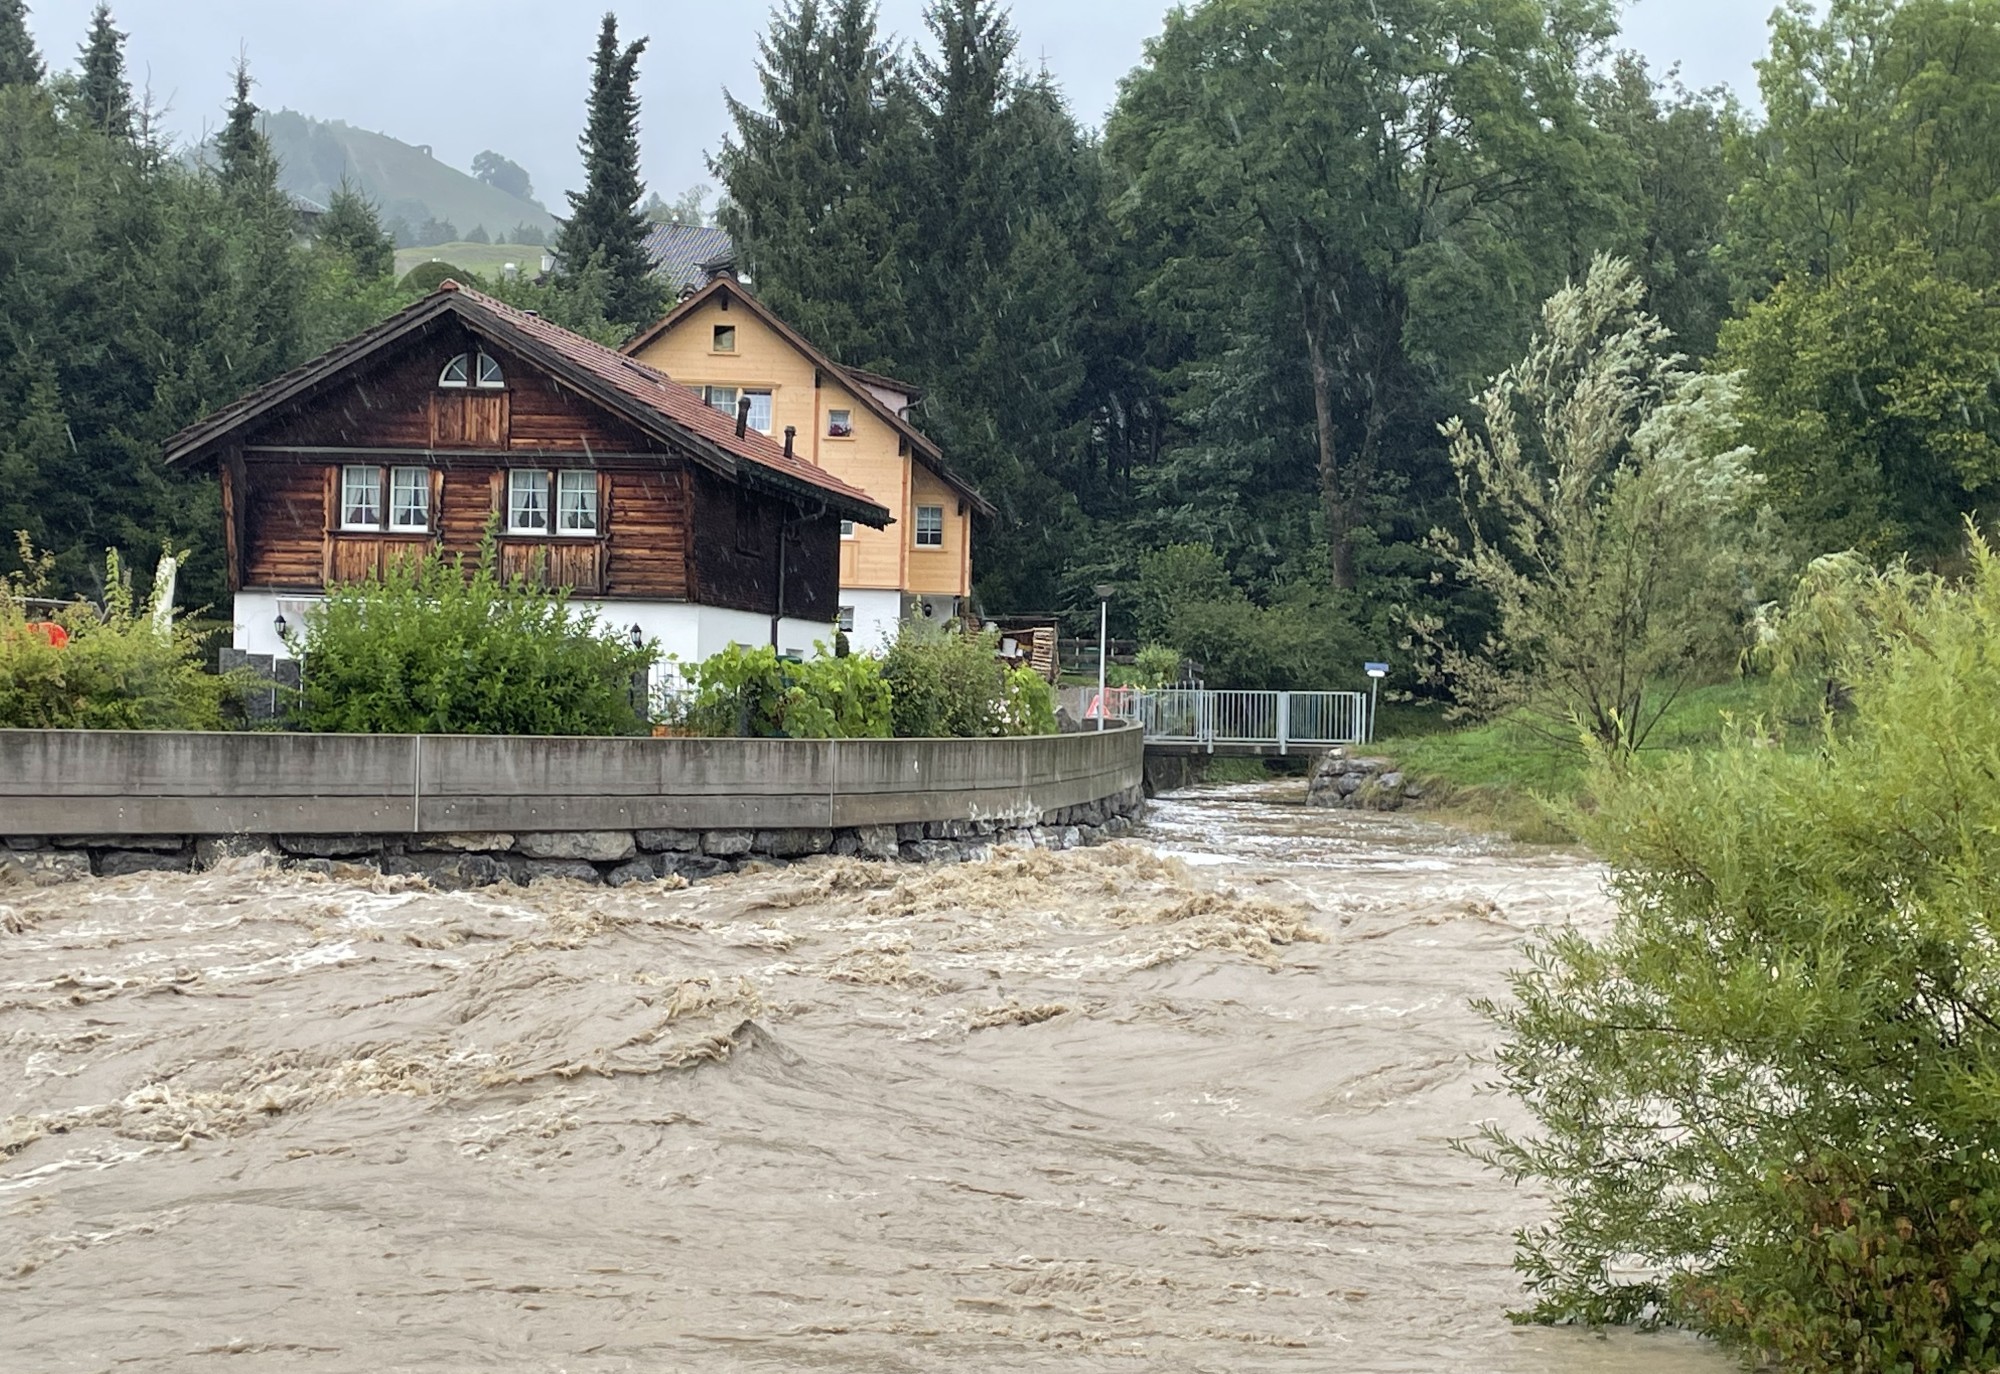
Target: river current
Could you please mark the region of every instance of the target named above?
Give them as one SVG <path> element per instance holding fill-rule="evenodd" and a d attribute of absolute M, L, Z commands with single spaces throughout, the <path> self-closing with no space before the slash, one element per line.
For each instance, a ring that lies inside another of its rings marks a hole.
<path fill-rule="evenodd" d="M 0 891 L 0 1362 L 10 1374 L 113 1370 L 499 1371 L 836 1370 L 1493 1371 L 1497 1374 L 1720 1374 L 1731 1362 L 1686 1336 L 1514 1328 L 1511 1235 L 1541 1204 L 1450 1147 L 1485 1118 L 1518 1119 L 1475 1061 L 1494 1037 L 1470 1002 L 1497 994 L 1537 928 L 1606 921 L 1601 871 L 1578 855 L 1471 838 L 1418 820 L 1304 810 L 1293 786 L 1199 790 L 1158 803 L 1138 840 L 1075 853 L 1005 852 L 983 862 L 921 870 L 825 859 L 674 890 L 553 886 L 439 894 L 412 880 L 232 869 Z"/>

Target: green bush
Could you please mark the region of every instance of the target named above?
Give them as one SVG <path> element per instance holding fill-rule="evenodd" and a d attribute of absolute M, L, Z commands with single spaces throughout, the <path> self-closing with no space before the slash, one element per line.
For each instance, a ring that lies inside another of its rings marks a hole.
<path fill-rule="evenodd" d="M 1161 688 L 1169 686 L 1180 678 L 1182 657 L 1177 648 L 1150 642 L 1141 648 L 1135 657 L 1134 666 L 1138 686 L 1149 688 Z"/>
<path fill-rule="evenodd" d="M 784 663 L 770 646 L 747 650 L 736 645 L 686 670 L 685 721 L 694 733 L 706 736 L 740 736 L 808 739 L 889 737 L 891 726 L 891 698 L 879 665 L 871 659 L 825 655 L 803 663 Z"/>
<path fill-rule="evenodd" d="M 634 732 L 640 725 L 635 684 L 657 658 L 656 646 L 637 648 L 569 606 L 566 591 L 542 589 L 522 577 L 504 582 L 496 573 L 490 539 L 475 564 L 437 554 L 398 561 L 382 579 L 338 585 L 305 620 L 301 695 L 295 722 L 306 730 L 327 732 L 558 735 L 614 735 Z"/>
<path fill-rule="evenodd" d="M 156 729 L 205 730 L 222 728 L 224 705 L 237 691 L 237 681 L 205 672 L 200 639 L 170 611 L 156 618 L 153 600 L 136 604 L 115 552 L 106 554 L 106 602 L 103 613 L 80 602 L 53 617 L 70 638 L 60 649 L 30 623 L 47 618 L 27 611 L 25 599 L 39 594 L 54 560 L 35 553 L 23 537 L 20 554 L 25 570 L 0 581 L 0 728 Z"/>
<path fill-rule="evenodd" d="M 1809 655 L 1804 670 L 1846 687 L 1850 708 L 1824 718 L 1808 748 L 1784 748 L 1750 730 L 1716 750 L 1644 767 L 1599 763 L 1597 814 L 1578 819 L 1613 869 L 1620 914 L 1602 942 L 1565 932 L 1540 948 L 1498 1018 L 1507 1035 L 1498 1067 L 1536 1119 L 1532 1131 L 1489 1135 L 1493 1159 L 1554 1197 L 1553 1221 L 1522 1236 L 1519 1261 L 1542 1320 L 1626 1321 L 1662 1312 L 1796 1371 L 1985 1371 L 2000 1364 L 2000 844 L 2000 560 L 1977 542 L 1967 583 L 1915 585 L 1895 570 L 1861 591 L 1855 641 L 1833 656 Z"/>
<path fill-rule="evenodd" d="M 893 734 L 902 738 L 981 737 L 1028 733 L 1054 733 L 1055 723 L 1047 686 L 1033 671 L 1009 673 L 997 657 L 998 636 L 992 632 L 972 633 L 936 627 L 920 620 L 904 620 L 880 667 L 891 692 Z M 1038 709 L 1033 695 L 1037 690 L 1045 700 Z"/>

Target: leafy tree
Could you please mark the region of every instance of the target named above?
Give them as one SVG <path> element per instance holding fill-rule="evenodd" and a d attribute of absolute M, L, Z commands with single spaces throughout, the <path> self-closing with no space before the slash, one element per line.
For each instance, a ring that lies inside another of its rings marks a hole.
<path fill-rule="evenodd" d="M 123 43 L 127 35 L 114 27 L 109 5 L 100 0 L 92 12 L 90 33 L 82 48 L 78 94 L 82 111 L 91 126 L 113 137 L 128 138 L 134 130 L 131 92 L 124 71 Z"/>
<path fill-rule="evenodd" d="M 1498 1058 L 1502 1079 L 1533 1115 L 1532 1130 L 1489 1132 L 1491 1158 L 1554 1199 L 1552 1220 L 1521 1235 L 1518 1259 L 1540 1320 L 1629 1321 L 1662 1316 L 1737 1343 L 1755 1362 L 1818 1374 L 1859 1370 L 1985 1370 L 2000 1363 L 2000 1166 L 1992 1148 L 1992 1096 L 2000 1043 L 1993 917 L 2000 879 L 1989 835 L 2000 820 L 2000 775 L 1987 765 L 2000 687 L 1993 661 L 2000 607 L 2000 558 L 1977 542 L 1966 582 L 1907 601 L 1899 578 L 1866 592 L 1871 622 L 1906 624 L 1910 633 L 1860 644 L 1841 675 L 1853 684 L 1853 716 L 1788 750 L 1749 733 L 1721 750 L 1600 774 L 1598 813 L 1577 820 L 1612 868 L 1619 915 L 1605 939 L 1568 931 L 1544 942 L 1496 1015 L 1507 1036 Z"/>
<path fill-rule="evenodd" d="M 491 243 L 491 238 L 483 224 L 473 227 L 466 235 L 464 241 L 469 243 L 486 244 Z"/>
<path fill-rule="evenodd" d="M 1616 142 L 1607 152 L 1624 171 L 1621 195 L 1631 208 L 1617 250 L 1632 261 L 1646 284 L 1649 304 L 1692 358 L 1704 359 L 1714 354 L 1718 332 L 1730 309 L 1730 283 L 1720 256 L 1734 183 L 1727 165 L 1727 127 L 1737 116 L 1726 97 L 1691 93 L 1676 84 L 1663 91 L 1636 54 L 1619 54 L 1603 77 L 1586 85 L 1585 98 L 1597 127 Z"/>
<path fill-rule="evenodd" d="M 1912 243 L 1884 254 L 1849 253 L 1838 270 L 1823 278 L 1803 273 L 1789 278 L 1724 329 L 1723 365 L 1741 372 L 1743 433 L 1805 552 L 1850 546 L 1880 557 L 1905 551 L 1931 561 L 1957 553 L 1963 516 L 2000 499 L 2000 328 L 1985 291 L 1943 274 L 1929 251 Z"/>
<path fill-rule="evenodd" d="M 2000 220 L 1990 190 L 2000 179 L 2000 131 L 1989 114 L 2000 75 L 2000 10 L 1986 0 L 1831 0 L 1823 15 L 1807 0 L 1790 0 L 1773 15 L 1771 52 L 1758 68 L 1766 119 L 1737 140 L 1733 153 L 1743 181 L 1734 201 L 1727 247 L 1744 291 L 1754 295 L 1799 272 L 1820 280 L 1846 269 L 1856 254 L 1881 254 L 1907 242 L 1923 247 L 1945 277 L 1982 285 L 2000 280 Z"/>
<path fill-rule="evenodd" d="M 42 79 L 44 70 L 40 55 L 27 28 L 26 19 L 28 8 L 24 0 L 0 0 L 0 87 L 12 85 L 37 85 Z"/>
<path fill-rule="evenodd" d="M 484 150 L 473 159 L 471 170 L 475 178 L 499 190 L 523 200 L 532 201 L 534 197 L 531 179 L 527 171 L 516 163 L 492 150 Z"/>
<path fill-rule="evenodd" d="M 1518 709 L 1558 739 L 1581 730 L 1608 750 L 1638 749 L 1678 692 L 1731 661 L 1757 556 L 1747 450 L 1731 448 L 1733 378 L 1695 373 L 1670 348 L 1665 326 L 1643 310 L 1643 287 L 1628 263 L 1600 257 L 1583 283 L 1562 289 L 1544 307 L 1541 327 L 1522 360 L 1499 375 L 1477 402 L 1479 429 L 1454 418 L 1447 426 L 1468 536 L 1439 538 L 1459 576 L 1496 603 L 1496 630 L 1476 651 L 1445 644 L 1435 619 L 1417 622 L 1435 655 L 1431 669 L 1453 685 L 1464 708 L 1491 713 Z"/>
<path fill-rule="evenodd" d="M 375 207 L 363 194 L 344 180 L 331 197 L 327 212 L 317 224 L 317 239 L 321 247 L 343 257 L 360 280 L 371 281 L 390 275 L 394 269 L 395 244 L 379 223 Z"/>
<path fill-rule="evenodd" d="M 1107 132 L 1107 154 L 1130 185 L 1123 207 L 1128 232 L 1153 246 L 1155 260 L 1141 290 L 1173 325 L 1211 334 L 1217 318 L 1254 332 L 1256 346 L 1304 372 L 1319 514 L 1332 586 L 1355 587 L 1367 495 L 1387 449 L 1414 411 L 1435 422 L 1434 388 L 1466 382 L 1524 326 L 1523 305 L 1584 261 L 1583 250 L 1620 230 L 1626 213 L 1605 178 L 1616 170 L 1615 144 L 1592 125 L 1580 96 L 1581 70 L 1611 32 L 1608 7 L 1594 3 L 1493 6 L 1468 0 L 1220 0 L 1173 14 L 1125 89 Z"/>
<path fill-rule="evenodd" d="M 637 208 L 642 194 L 637 126 L 636 67 L 648 41 L 642 38 L 619 48 L 616 15 L 605 14 L 595 58 L 586 129 L 579 142 L 585 165 L 585 190 L 568 193 L 573 213 L 561 232 L 557 246 L 566 272 L 582 272 L 595 263 L 606 273 L 609 283 L 608 309 L 611 319 L 636 326 L 654 318 L 665 303 L 661 289 L 651 276 L 651 264 L 643 245 L 648 226 Z"/>

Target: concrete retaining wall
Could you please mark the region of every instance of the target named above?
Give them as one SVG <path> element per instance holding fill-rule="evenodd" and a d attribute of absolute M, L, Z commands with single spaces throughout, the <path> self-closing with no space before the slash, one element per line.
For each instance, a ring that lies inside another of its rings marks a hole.
<path fill-rule="evenodd" d="M 288 862 L 367 859 L 384 867 L 488 881 L 506 877 L 612 875 L 634 863 L 700 877 L 753 855 L 783 859 L 832 850 L 882 858 L 939 859 L 994 842 L 1078 843 L 1122 832 L 1142 807 L 1143 741 L 1130 727 L 1098 733 L 997 740 L 831 741 L 449 737 L 0 730 L 0 879 L 75 877 L 80 863 L 99 873 L 195 866 L 228 854 L 261 854 Z"/>

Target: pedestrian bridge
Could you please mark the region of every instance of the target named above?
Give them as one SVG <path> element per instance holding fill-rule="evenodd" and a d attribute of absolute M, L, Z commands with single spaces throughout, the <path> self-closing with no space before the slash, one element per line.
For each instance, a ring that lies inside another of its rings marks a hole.
<path fill-rule="evenodd" d="M 1215 691 L 1202 689 L 1108 689 L 1101 700 L 1095 687 L 1067 691 L 1064 703 L 1088 728 L 1098 719 L 1135 721 L 1143 725 L 1148 752 L 1159 754 L 1285 755 L 1365 742 L 1373 736 L 1369 696 L 1358 692 Z"/>

